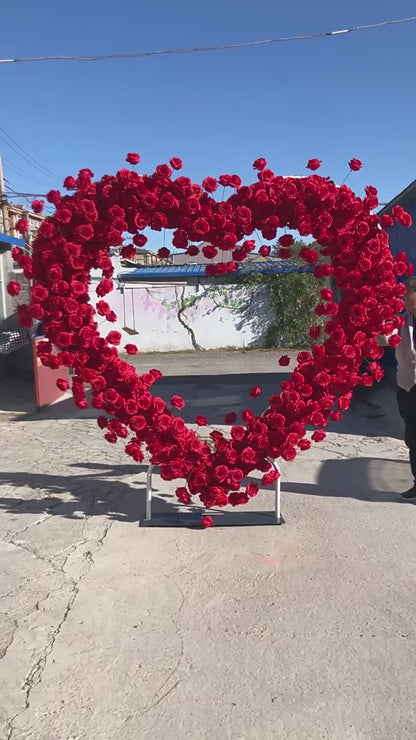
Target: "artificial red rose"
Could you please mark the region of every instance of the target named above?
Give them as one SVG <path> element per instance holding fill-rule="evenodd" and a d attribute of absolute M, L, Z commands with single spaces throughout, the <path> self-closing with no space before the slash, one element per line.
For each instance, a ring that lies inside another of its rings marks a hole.
<path fill-rule="evenodd" d="M 267 163 L 266 159 L 262 158 L 257 158 L 253 163 L 253 168 L 260 171 L 264 170 L 267 164 Z"/>
<path fill-rule="evenodd" d="M 36 199 L 32 201 L 31 206 L 32 210 L 37 214 L 43 213 L 42 212 L 44 208 L 44 201 Z"/>
<path fill-rule="evenodd" d="M 314 159 L 310 159 L 307 164 L 307 168 L 311 170 L 311 171 L 315 171 L 321 167 L 322 161 L 316 158 Z"/>
<path fill-rule="evenodd" d="M 294 244 L 294 240 L 292 235 L 290 234 L 283 234 L 278 240 L 279 244 L 283 247 L 289 247 Z"/>
<path fill-rule="evenodd" d="M 276 470 L 272 470 L 264 475 L 261 482 L 263 486 L 269 486 L 273 484 L 274 482 L 280 478 L 280 472 Z"/>
<path fill-rule="evenodd" d="M 203 180 L 202 185 L 202 186 L 206 192 L 211 193 L 215 192 L 218 188 L 218 184 L 217 180 L 213 177 L 208 177 Z"/>
<path fill-rule="evenodd" d="M 62 391 L 64 391 L 68 390 L 70 386 L 68 380 L 62 378 L 58 378 L 56 382 L 57 387 Z"/>
<path fill-rule="evenodd" d="M 177 395 L 173 395 L 170 400 L 170 404 L 175 408 L 180 409 L 184 408 L 185 404 L 183 398 Z"/>
<path fill-rule="evenodd" d="M 147 237 L 143 234 L 137 234 L 133 236 L 133 241 L 134 245 L 140 247 L 144 247 L 148 240 Z"/>
<path fill-rule="evenodd" d="M 134 245 L 126 245 L 121 248 L 120 253 L 123 258 L 128 259 L 132 259 L 134 258 L 136 254 L 136 250 Z"/>
<path fill-rule="evenodd" d="M 96 289 L 96 292 L 98 296 L 102 297 L 112 291 L 114 287 L 112 280 L 105 278 L 98 285 Z"/>
<path fill-rule="evenodd" d="M 300 450 L 304 451 L 308 450 L 311 446 L 311 442 L 307 439 L 302 439 L 298 442 L 298 446 Z"/>
<path fill-rule="evenodd" d="M 264 257 L 268 257 L 270 255 L 271 249 L 270 247 L 266 245 L 262 245 L 259 250 L 259 254 Z"/>
<path fill-rule="evenodd" d="M 201 516 L 201 524 L 202 528 L 209 528 L 213 526 L 214 526 L 214 521 L 211 516 L 206 515 L 202 515 L 204 516 Z"/>
<path fill-rule="evenodd" d="M 218 253 L 218 250 L 212 245 L 206 245 L 202 248 L 202 252 L 204 256 L 208 259 L 212 259 L 216 257 Z"/>
<path fill-rule="evenodd" d="M 299 255 L 302 259 L 310 264 L 312 264 L 316 263 L 318 259 L 318 255 L 316 251 L 305 247 L 301 249 L 300 248 Z"/>
<path fill-rule="evenodd" d="M 231 413 L 227 413 L 225 417 L 225 424 L 230 425 L 234 424 L 237 418 L 237 414 L 234 412 L 229 412 Z"/>
<path fill-rule="evenodd" d="M 130 344 L 126 344 L 124 348 L 128 355 L 134 355 L 138 354 L 138 350 L 139 351 L 136 345 L 129 343 Z"/>
<path fill-rule="evenodd" d="M 253 398 L 257 397 L 261 394 L 262 390 L 260 386 L 256 385 L 250 389 L 249 393 Z"/>
<path fill-rule="evenodd" d="M 63 185 L 65 189 L 69 190 L 77 188 L 76 187 L 76 182 L 75 178 L 71 176 L 67 176 L 64 181 Z"/>
<path fill-rule="evenodd" d="M 7 287 L 7 291 L 9 295 L 14 297 L 19 295 L 21 290 L 21 284 L 17 281 L 13 281 L 13 280 L 8 282 Z"/>
<path fill-rule="evenodd" d="M 170 254 L 171 254 L 169 249 L 165 247 L 163 247 L 158 250 L 157 254 L 159 258 L 164 259 L 169 258 Z"/>
<path fill-rule="evenodd" d="M 315 340 L 318 339 L 321 333 L 321 328 L 318 326 L 314 326 L 310 328 L 309 333 L 310 338 Z"/>
<path fill-rule="evenodd" d="M 326 433 L 322 430 L 316 430 L 312 435 L 312 439 L 317 443 L 321 442 L 322 441 L 326 438 Z"/>
<path fill-rule="evenodd" d="M 189 492 L 186 487 L 178 487 L 175 492 L 177 497 L 180 502 L 186 505 L 188 505 L 191 501 L 191 497 Z"/>
<path fill-rule="evenodd" d="M 259 488 L 257 484 L 253 482 L 252 482 L 247 485 L 246 489 L 246 493 L 250 498 L 254 497 L 258 494 Z"/>
<path fill-rule="evenodd" d="M 20 218 L 15 224 L 14 228 L 20 233 L 24 234 L 28 232 L 29 230 L 29 222 L 27 218 Z"/>
<path fill-rule="evenodd" d="M 127 162 L 133 166 L 139 164 L 141 160 L 141 156 L 139 154 L 135 153 L 128 153 L 126 159 Z"/>
<path fill-rule="evenodd" d="M 170 163 L 171 167 L 175 170 L 179 170 L 183 168 L 183 163 L 181 159 L 177 157 L 173 157 L 172 159 L 171 157 Z"/>
<path fill-rule="evenodd" d="M 290 259 L 292 256 L 290 249 L 286 248 L 280 248 L 278 251 L 278 257 L 282 259 Z"/>
<path fill-rule="evenodd" d="M 204 218 L 199 218 L 194 222 L 193 227 L 195 232 L 200 235 L 203 236 L 209 232 L 210 230 L 210 226 L 208 221 Z"/>
<path fill-rule="evenodd" d="M 395 348 L 399 345 L 401 340 L 399 335 L 397 334 L 393 334 L 395 335 L 391 335 L 388 339 L 388 343 L 390 347 Z"/>
<path fill-rule="evenodd" d="M 219 177 L 219 183 L 224 187 L 226 187 L 230 185 L 230 180 L 231 176 L 227 174 L 224 174 Z"/>
<path fill-rule="evenodd" d="M 359 171 L 362 167 L 363 166 L 361 161 L 357 159 L 354 158 L 349 161 L 349 166 L 352 171 Z"/>
<path fill-rule="evenodd" d="M 291 360 L 289 356 L 287 355 L 283 355 L 279 358 L 278 362 L 280 366 L 287 366 L 289 365 Z"/>
<path fill-rule="evenodd" d="M 205 416 L 199 415 L 195 417 L 195 423 L 199 426 L 207 426 L 208 424 L 207 418 Z"/>
<path fill-rule="evenodd" d="M 114 331 L 109 332 L 109 333 L 106 338 L 109 344 L 115 345 L 119 345 L 121 341 L 122 337 L 123 336 L 119 333 L 121 332 Z"/>

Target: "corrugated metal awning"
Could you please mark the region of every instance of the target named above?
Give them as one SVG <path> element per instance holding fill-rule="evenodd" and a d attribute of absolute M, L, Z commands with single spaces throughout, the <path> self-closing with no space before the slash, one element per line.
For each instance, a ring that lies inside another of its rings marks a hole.
<path fill-rule="evenodd" d="M 206 264 L 189 264 L 187 265 L 173 265 L 153 267 L 145 267 L 136 269 L 121 273 L 118 278 L 122 281 L 151 281 L 155 280 L 166 281 L 188 277 L 214 279 L 218 276 L 213 277 L 206 274 Z M 293 260 L 281 260 L 271 259 L 268 261 L 257 262 L 251 261 L 239 264 L 236 273 L 227 273 L 228 276 L 235 275 L 266 274 L 279 274 L 302 273 L 312 272 L 314 268 L 308 264 L 302 265 Z"/>
<path fill-rule="evenodd" d="M 11 236 L 0 232 L 0 244 L 4 244 L 12 246 L 16 246 L 25 247 L 26 245 L 25 241 L 23 239 Z"/>

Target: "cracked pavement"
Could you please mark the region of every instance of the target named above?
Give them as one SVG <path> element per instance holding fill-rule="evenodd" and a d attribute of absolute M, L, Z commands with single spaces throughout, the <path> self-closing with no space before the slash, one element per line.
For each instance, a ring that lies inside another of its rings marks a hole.
<path fill-rule="evenodd" d="M 2 454 L 0 473 L 0 738 L 7 740 L 132 740 L 186 738 L 206 740 L 347 739 L 414 740 L 416 733 L 414 686 L 416 679 L 415 579 L 414 575 L 416 506 L 399 500 L 398 492 L 408 487 L 410 476 L 392 389 L 385 384 L 371 394 L 370 402 L 360 398 L 342 422 L 332 426 L 326 440 L 282 467 L 282 507 L 286 525 L 272 526 L 273 491 L 263 491 L 244 508 L 214 514 L 216 527 L 203 531 L 195 527 L 195 514 L 175 504 L 172 486 L 155 475 L 154 525 L 140 527 L 144 514 L 145 467 L 131 464 L 120 446 L 107 445 L 88 412 L 78 413 L 67 400 L 38 415 L 1 424 Z M 198 375 L 196 356 L 140 357 L 143 367 L 158 366 L 170 375 L 159 393 L 171 393 L 170 383 L 195 408 L 211 408 L 217 424 L 228 401 L 243 409 L 248 402 L 241 390 L 258 362 L 267 389 L 276 370 L 272 353 L 231 353 L 221 360 L 224 376 L 219 378 L 217 358 L 206 353 Z M 178 370 L 188 365 L 188 375 Z"/>

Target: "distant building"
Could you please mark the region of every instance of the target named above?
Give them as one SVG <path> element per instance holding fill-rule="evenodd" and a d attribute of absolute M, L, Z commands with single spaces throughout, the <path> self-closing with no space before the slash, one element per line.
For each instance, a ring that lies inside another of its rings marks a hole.
<path fill-rule="evenodd" d="M 4 273 L 4 283 L 0 284 L 1 295 L 0 300 L 0 320 L 8 326 L 11 321 L 14 326 L 17 305 L 29 301 L 29 285 L 17 263 L 12 259 L 11 252 L 13 246 L 18 245 L 30 252 L 33 241 L 36 237 L 41 223 L 45 220 L 45 216 L 33 212 L 21 205 L 17 205 L 6 202 L 0 207 L 0 234 L 4 235 L 3 241 L 0 235 L 0 247 L 2 254 L 2 277 Z M 18 298 L 11 298 L 6 291 L 7 283 L 11 280 L 18 280 L 22 284 L 22 289 Z M 15 228 L 16 223 L 23 217 L 29 221 L 29 233 L 23 239 L 21 234 Z"/>
<path fill-rule="evenodd" d="M 149 267 L 163 265 L 172 264 L 171 258 L 166 259 L 162 259 L 157 256 L 157 253 L 143 248 L 136 248 L 136 253 L 135 257 L 128 259 L 121 258 L 121 265 L 124 267 L 131 267 L 135 266 L 140 267 Z"/>
<path fill-rule="evenodd" d="M 396 196 L 378 212 L 379 216 L 386 214 L 390 214 L 393 207 L 400 204 L 412 217 L 412 226 L 407 228 L 397 223 L 386 229 L 389 235 L 390 248 L 393 256 L 402 251 L 406 253 L 410 262 L 416 267 L 416 179 L 401 192 Z"/>

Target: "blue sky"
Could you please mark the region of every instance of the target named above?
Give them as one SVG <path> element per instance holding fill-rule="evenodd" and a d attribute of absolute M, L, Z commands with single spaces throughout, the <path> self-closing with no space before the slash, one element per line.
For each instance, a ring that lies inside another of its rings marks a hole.
<path fill-rule="evenodd" d="M 252 48 L 189 55 L 88 63 L 62 62 L 0 65 L 1 101 L 0 126 L 46 168 L 63 177 L 88 165 L 98 177 L 122 167 L 128 150 L 142 154 L 143 172 L 175 155 L 184 159 L 184 172 L 196 181 L 225 172 L 237 172 L 246 181 L 253 180 L 252 160 L 264 156 L 278 174 L 306 174 L 305 163 L 312 156 L 324 160 L 320 173 L 341 182 L 348 170 L 347 163 L 352 156 L 363 160 L 365 168 L 349 177 L 349 185 L 360 194 L 367 183 L 378 187 L 381 202 L 386 202 L 416 177 L 415 119 L 416 101 L 412 91 L 416 22 L 337 37 Z M 351 0 L 347 3 L 300 0 L 284 4 L 274 0 L 212 0 L 208 2 L 119 0 L 116 4 L 93 0 L 73 0 L 69 5 L 47 0 L 37 4 L 22 0 L 17 12 L 10 1 L 1 6 L 2 57 L 130 52 L 249 41 L 272 37 L 333 30 L 415 15 L 415 4 L 410 0 Z M 31 166 L 0 140 L 6 178 L 13 189 L 41 193 L 61 183 Z"/>

